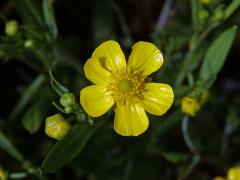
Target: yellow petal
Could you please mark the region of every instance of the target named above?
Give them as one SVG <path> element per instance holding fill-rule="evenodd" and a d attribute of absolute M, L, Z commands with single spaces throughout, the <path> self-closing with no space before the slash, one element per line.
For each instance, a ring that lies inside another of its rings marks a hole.
<path fill-rule="evenodd" d="M 112 72 L 117 72 L 115 71 L 120 70 L 126 67 L 126 62 L 125 57 L 121 49 L 121 48 L 117 42 L 111 40 L 103 43 L 96 48 L 91 57 L 98 58 L 101 64 L 108 70 Z"/>
<path fill-rule="evenodd" d="M 227 180 L 223 177 L 219 176 L 215 177 L 214 176 L 213 180 Z"/>
<path fill-rule="evenodd" d="M 148 75 L 156 71 L 162 66 L 163 62 L 163 58 L 162 54 L 158 48 L 153 44 L 148 42 L 143 42 L 141 41 L 133 45 L 131 54 L 128 61 L 128 68 L 132 69 L 130 70 L 135 70 L 143 74 L 144 75 Z"/>
<path fill-rule="evenodd" d="M 143 100 L 141 101 L 145 110 L 155 115 L 161 115 L 165 113 L 171 106 L 173 102 L 174 98 L 174 94 L 172 89 L 169 85 L 161 83 L 147 83 L 146 82 L 145 87 L 143 94 Z"/>
<path fill-rule="evenodd" d="M 93 117 L 97 117 L 102 115 L 108 111 L 112 106 L 114 103 L 114 102 L 110 94 L 107 93 L 106 88 L 97 85 L 94 85 L 83 88 L 80 92 L 80 102 L 85 111 L 91 116 Z"/>
<path fill-rule="evenodd" d="M 235 168 L 231 168 L 228 170 L 227 177 L 228 180 L 239 180 L 240 178 L 240 167 L 233 167 Z"/>
<path fill-rule="evenodd" d="M 127 103 L 124 105 L 117 105 L 116 112 L 115 110 L 114 128 L 117 133 L 123 136 L 137 136 L 141 134 L 146 131 L 149 125 L 149 123 L 148 118 L 143 108 L 140 104 L 134 103 L 136 104 L 131 104 Z"/>
<path fill-rule="evenodd" d="M 100 63 L 98 58 L 91 58 L 89 59 L 88 59 L 84 66 L 84 71 L 87 78 L 88 79 L 93 83 L 99 85 L 105 86 L 109 82 L 110 72 L 108 70 L 104 69 Z"/>

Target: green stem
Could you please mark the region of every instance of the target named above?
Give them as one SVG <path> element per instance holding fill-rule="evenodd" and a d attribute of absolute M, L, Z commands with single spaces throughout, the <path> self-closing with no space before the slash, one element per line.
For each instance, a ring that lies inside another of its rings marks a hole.
<path fill-rule="evenodd" d="M 49 66 L 47 62 L 48 58 L 47 60 L 42 53 L 38 50 L 34 48 L 33 51 L 33 52 L 38 58 L 43 65 L 46 71 L 47 70 L 48 71 L 49 70 Z"/>
<path fill-rule="evenodd" d="M 213 29 L 217 27 L 217 26 L 221 23 L 217 22 L 212 24 L 203 31 L 196 40 L 197 41 L 194 41 L 190 43 L 190 47 L 189 47 L 191 51 L 195 51 L 199 46 L 202 42 Z"/>
<path fill-rule="evenodd" d="M 200 160 L 200 156 L 198 155 L 194 155 L 190 164 L 184 172 L 179 178 L 181 180 L 181 179 L 185 179 L 193 170 L 196 166 Z"/>
<path fill-rule="evenodd" d="M 189 175 L 198 163 L 200 160 L 200 156 L 190 137 L 188 130 L 189 118 L 190 117 L 186 115 L 186 117 L 185 115 L 182 121 L 182 132 L 184 140 L 186 144 L 189 149 L 193 154 L 193 156 L 192 160 L 190 164 L 187 168 L 185 172 L 180 176 L 180 179 L 183 179 Z"/>
<path fill-rule="evenodd" d="M 194 154 L 198 154 L 198 153 L 191 139 L 188 131 L 189 118 L 190 117 L 186 115 L 186 116 L 183 117 L 182 124 L 182 130 L 181 128 L 183 136 L 183 137 L 186 144 L 190 151 Z"/>
<path fill-rule="evenodd" d="M 124 34 L 127 40 L 127 44 L 129 47 L 132 43 L 133 42 L 130 31 L 129 30 L 128 26 L 125 19 L 123 12 L 117 5 L 114 1 L 108 0 L 109 5 L 113 8 L 116 13 L 122 28 Z"/>
<path fill-rule="evenodd" d="M 167 21 L 169 15 L 170 9 L 171 11 L 172 0 L 166 0 L 164 4 L 160 14 L 157 22 L 155 28 L 155 32 L 153 33 L 156 33 L 160 31 L 165 25 Z"/>

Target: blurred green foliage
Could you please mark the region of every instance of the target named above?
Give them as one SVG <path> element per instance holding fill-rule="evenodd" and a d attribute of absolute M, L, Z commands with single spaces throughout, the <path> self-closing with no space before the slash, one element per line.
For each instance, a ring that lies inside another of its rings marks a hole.
<path fill-rule="evenodd" d="M 203 4 L 197 0 L 160 1 L 154 0 L 127 1 L 113 0 L 99 1 L 95 0 L 87 1 L 20 0 L 2 1 L 0 15 L 2 27 L 14 18 L 17 22 L 17 31 L 11 31 L 10 35 L 1 28 L 0 45 L 0 69 L 2 86 L 0 98 L 0 164 L 8 173 L 8 179 L 111 179 L 200 179 L 207 180 L 219 175 L 225 176 L 227 169 L 234 166 L 240 165 L 239 153 L 240 147 L 240 123 L 239 108 L 240 102 L 239 61 L 235 63 L 239 54 L 239 32 L 237 28 L 240 23 L 240 0 L 211 0 L 209 4 Z M 111 112 L 100 118 L 91 118 L 82 109 L 79 103 L 79 89 L 89 84 L 83 73 L 84 62 L 91 56 L 91 52 L 102 42 L 111 39 L 119 42 L 128 53 L 133 43 L 143 39 L 152 42 L 163 52 L 165 61 L 161 71 L 155 73 L 152 77 L 156 82 L 163 82 L 173 85 L 175 96 L 174 105 L 168 113 L 162 117 L 150 116 L 151 126 L 146 133 L 137 137 L 122 137 L 114 133 L 112 122 L 113 113 Z M 73 126 L 69 133 L 64 139 L 57 142 L 44 134 L 45 117 L 61 112 Z M 200 95 L 206 91 L 210 91 L 210 98 L 208 102 L 195 117 L 190 118 L 181 112 L 180 102 L 182 98 L 191 94 Z M 60 101 L 62 95 L 68 92 L 73 93 L 76 98 L 71 107 L 71 111 L 67 111 Z"/>

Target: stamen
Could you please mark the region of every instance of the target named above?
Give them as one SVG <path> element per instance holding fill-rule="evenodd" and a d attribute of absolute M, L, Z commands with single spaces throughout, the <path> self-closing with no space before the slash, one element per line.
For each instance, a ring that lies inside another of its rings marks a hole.
<path fill-rule="evenodd" d="M 125 69 L 123 70 L 112 74 L 112 78 L 110 84 L 108 88 L 108 92 L 111 94 L 114 99 L 116 103 L 120 104 L 124 104 L 127 102 L 125 101 L 133 102 L 140 101 L 138 100 L 142 99 L 142 93 L 144 89 L 144 81 L 146 77 L 145 75 L 143 78 L 143 76 L 135 72 Z"/>

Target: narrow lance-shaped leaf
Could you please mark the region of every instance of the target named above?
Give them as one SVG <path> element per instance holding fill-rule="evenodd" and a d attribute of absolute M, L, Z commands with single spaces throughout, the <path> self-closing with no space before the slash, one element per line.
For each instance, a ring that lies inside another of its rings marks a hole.
<path fill-rule="evenodd" d="M 224 18 L 225 19 L 229 18 L 237 9 L 240 5 L 240 0 L 233 0 L 226 9 L 225 11 Z"/>
<path fill-rule="evenodd" d="M 58 169 L 60 168 L 72 160 L 79 154 L 86 144 L 90 138 L 96 131 L 105 121 L 106 120 L 101 119 L 100 121 L 100 119 L 96 121 L 95 120 L 93 125 L 92 125 L 88 122 L 86 122 L 82 124 L 78 124 L 73 127 L 64 139 L 57 142 L 47 156 L 43 162 L 41 168 L 42 173 L 46 173 L 53 172 Z"/>
<path fill-rule="evenodd" d="M 200 79 L 204 81 L 212 77 L 212 76 L 216 76 L 216 75 L 221 69 L 226 59 L 228 53 L 234 40 L 237 28 L 238 27 L 234 26 L 225 31 L 212 43 L 207 52 L 200 70 Z"/>
<path fill-rule="evenodd" d="M 13 119 L 14 118 L 20 113 L 22 109 L 26 107 L 26 106 L 32 98 L 42 85 L 43 84 L 45 80 L 45 76 L 43 75 L 39 75 L 26 89 L 21 96 L 21 97 L 17 103 L 17 104 L 11 114 L 9 118 L 9 119 Z"/>
<path fill-rule="evenodd" d="M 199 12 L 199 4 L 198 0 L 191 0 L 191 6 L 192 20 L 192 25 L 195 32 L 197 29 L 197 25 L 199 24 L 198 20 L 199 22 L 198 18 L 199 20 L 198 16 Z"/>
<path fill-rule="evenodd" d="M 42 122 L 44 118 L 44 114 L 43 109 L 41 103 L 37 103 L 33 105 L 28 109 L 28 110 L 24 116 L 23 119 L 22 123 L 24 127 L 29 133 L 33 133 L 37 132 L 40 127 Z"/>
<path fill-rule="evenodd" d="M 211 77 L 203 81 L 200 80 L 197 84 L 197 87 L 201 88 L 202 90 L 207 91 L 214 83 L 216 79 L 216 74 L 215 76 L 211 76 Z"/>
<path fill-rule="evenodd" d="M 55 20 L 55 17 L 53 7 L 53 0 L 44 0 L 42 1 L 43 13 L 45 22 L 47 25 L 51 35 L 53 39 L 56 39 L 58 32 Z"/>
<path fill-rule="evenodd" d="M 17 0 L 13 0 L 14 4 L 16 7 L 16 9 L 24 22 L 35 25 L 35 26 L 39 27 L 44 28 L 44 25 L 42 15 L 40 11 L 39 1 L 33 0 L 20 0 L 22 1 Z"/>
<path fill-rule="evenodd" d="M 20 153 L 11 143 L 8 139 L 2 132 L 0 129 L 0 148 L 1 148 L 5 151 L 15 159 L 20 162 L 24 160 L 24 159 Z"/>
<path fill-rule="evenodd" d="M 54 91 L 60 96 L 61 96 L 65 93 L 70 91 L 64 86 L 57 81 L 54 77 L 51 71 L 49 71 L 49 75 L 51 80 L 51 85 Z"/>
<path fill-rule="evenodd" d="M 167 159 L 169 161 L 176 164 L 177 163 L 182 162 L 180 161 L 184 161 L 188 158 L 188 154 L 179 152 L 162 152 L 161 155 Z"/>

